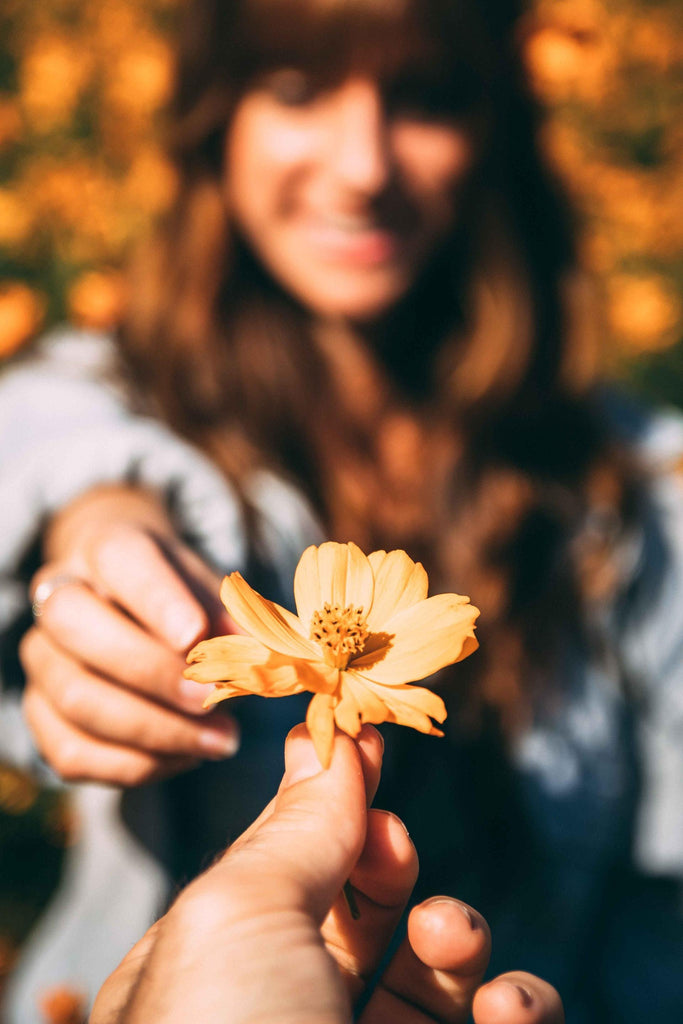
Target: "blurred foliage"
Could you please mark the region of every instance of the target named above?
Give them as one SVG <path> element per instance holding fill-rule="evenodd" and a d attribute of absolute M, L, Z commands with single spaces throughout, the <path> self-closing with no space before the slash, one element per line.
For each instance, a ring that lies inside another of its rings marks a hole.
<path fill-rule="evenodd" d="M 683 48 L 683 7 L 678 0 L 536 0 L 523 31 L 523 43 L 534 87 L 548 110 L 542 141 L 549 158 L 565 183 L 581 216 L 583 261 L 602 287 L 605 313 L 605 365 L 649 399 L 683 404 Z"/>
<path fill-rule="evenodd" d="M 168 95 L 172 70 L 170 43 L 176 0 L 42 0 L 3 0 L 0 16 L 0 355 L 21 346 L 40 326 L 65 319 L 106 328 L 115 322 L 123 297 L 118 271 L 132 242 L 171 198 L 174 184 L 172 172 L 159 147 L 158 112 Z"/>

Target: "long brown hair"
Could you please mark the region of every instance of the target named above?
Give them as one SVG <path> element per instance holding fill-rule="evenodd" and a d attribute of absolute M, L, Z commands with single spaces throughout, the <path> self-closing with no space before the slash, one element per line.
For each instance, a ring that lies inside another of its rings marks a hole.
<path fill-rule="evenodd" d="M 572 224 L 562 196 L 536 149 L 538 113 L 526 89 L 515 43 L 520 3 L 508 0 L 195 0 L 181 32 L 176 94 L 169 118 L 169 145 L 181 182 L 175 207 L 135 266 L 130 312 L 121 334 L 123 349 L 141 390 L 175 429 L 205 450 L 236 484 L 256 465 L 269 465 L 294 480 L 309 498 L 332 535 L 368 546 L 402 546 L 425 561 L 440 587 L 467 591 L 483 609 L 482 636 L 490 635 L 475 669 L 491 699 L 506 711 L 520 708 L 520 679 L 552 644 L 555 623 L 576 620 L 585 594 L 606 578 L 602 559 L 571 557 L 589 508 L 606 495 L 621 515 L 628 474 L 615 459 L 590 395 L 596 327 L 589 292 L 576 265 Z M 455 115 L 478 124 L 481 153 L 468 183 L 457 233 L 442 247 L 404 302 L 368 338 L 371 357 L 315 334 L 309 314 L 268 275 L 235 229 L 222 190 L 226 134 L 235 105 L 261 71 L 301 64 L 313 74 L 341 77 L 350 58 L 385 67 L 413 60 L 439 69 Z M 347 384 L 360 365 L 353 389 Z"/>

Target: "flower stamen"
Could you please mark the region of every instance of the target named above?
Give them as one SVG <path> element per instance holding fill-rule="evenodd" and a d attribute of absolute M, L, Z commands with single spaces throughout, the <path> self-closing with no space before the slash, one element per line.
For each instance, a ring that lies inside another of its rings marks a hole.
<path fill-rule="evenodd" d="M 362 608 L 349 605 L 343 608 L 338 604 L 325 603 L 322 611 L 315 611 L 312 618 L 310 637 L 322 646 L 325 657 L 328 662 L 341 669 L 346 667 L 351 657 L 362 653 L 369 633 Z"/>

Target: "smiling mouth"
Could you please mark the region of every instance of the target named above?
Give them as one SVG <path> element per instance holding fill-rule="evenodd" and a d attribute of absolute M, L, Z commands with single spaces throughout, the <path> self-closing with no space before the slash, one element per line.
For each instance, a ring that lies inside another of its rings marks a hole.
<path fill-rule="evenodd" d="M 312 218 L 307 227 L 307 234 L 320 259 L 330 262 L 369 266 L 385 263 L 395 260 L 405 242 L 405 235 L 395 227 L 379 222 L 376 218 L 360 215 L 326 212 L 323 216 Z"/>

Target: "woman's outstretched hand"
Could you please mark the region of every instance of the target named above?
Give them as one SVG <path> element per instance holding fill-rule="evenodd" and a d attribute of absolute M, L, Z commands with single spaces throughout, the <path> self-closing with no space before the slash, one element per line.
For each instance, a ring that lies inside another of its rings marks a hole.
<path fill-rule="evenodd" d="M 90 1024 L 174 1024 L 200 1020 L 204 1024 L 304 1024 L 346 1024 L 382 958 L 417 876 L 417 854 L 400 820 L 385 812 L 367 809 L 378 784 L 383 744 L 375 729 L 365 726 L 356 744 L 342 733 L 336 736 L 331 768 L 323 772 L 304 726 L 298 726 L 288 737 L 285 753 L 286 770 L 278 794 L 259 818 L 211 869 L 185 889 L 169 912 L 149 930 L 102 987 L 95 1004 Z M 515 971 L 481 986 L 490 951 L 490 934 L 485 920 L 474 910 L 453 899 L 436 897 L 415 908 L 409 917 L 408 936 L 391 961 L 360 1017 L 362 1024 L 416 1024 L 428 1020 L 464 1024 L 472 1012 L 477 1024 L 562 1024 L 564 1016 L 556 990 L 532 975 Z M 340 893 L 346 878 L 351 880 L 361 917 L 354 921 Z"/>
<path fill-rule="evenodd" d="M 21 646 L 21 659 L 26 673 L 25 714 L 43 757 L 64 779 L 97 781 L 132 786 L 178 772 L 205 758 L 222 758 L 236 753 L 239 741 L 236 723 L 224 712 L 207 713 L 201 708 L 207 689 L 183 677 L 186 650 L 210 631 L 229 632 L 231 627 L 217 598 L 220 580 L 177 536 L 160 503 L 150 494 L 120 485 L 92 490 L 59 513 L 46 538 L 46 562 L 33 579 L 31 590 L 37 615 Z"/>

